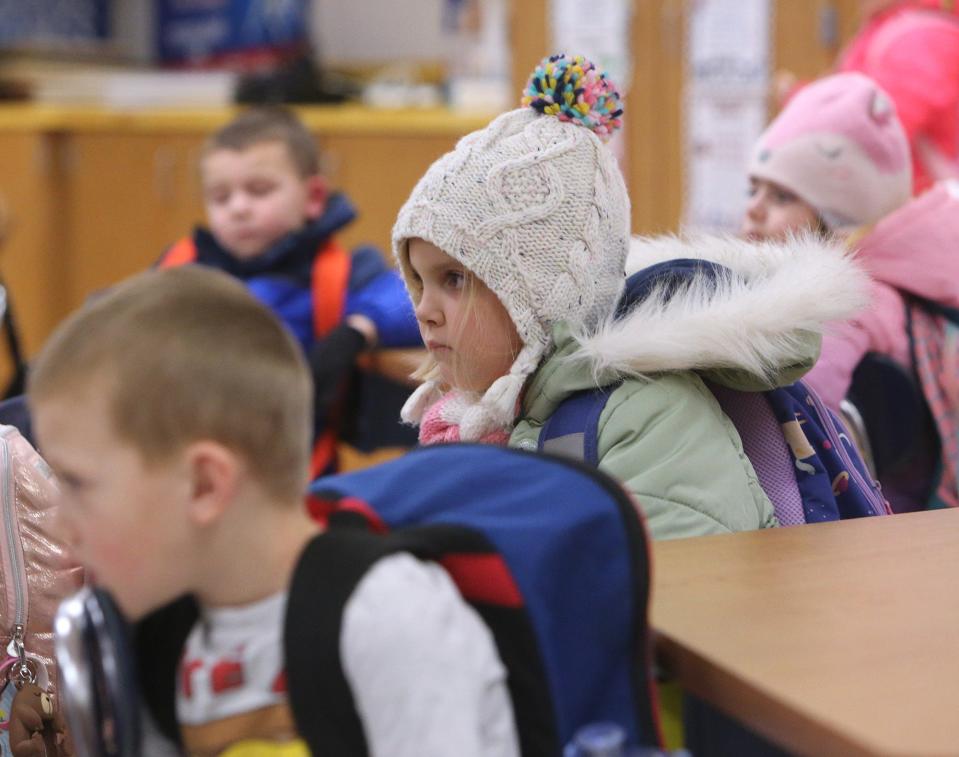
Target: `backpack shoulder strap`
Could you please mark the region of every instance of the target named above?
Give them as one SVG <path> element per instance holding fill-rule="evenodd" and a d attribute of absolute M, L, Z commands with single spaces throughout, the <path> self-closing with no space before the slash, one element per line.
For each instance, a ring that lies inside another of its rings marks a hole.
<path fill-rule="evenodd" d="M 592 465 L 598 465 L 598 426 L 600 415 L 617 385 L 581 391 L 567 397 L 556 409 L 546 422 L 541 431 L 537 447 L 538 451 L 556 454 L 584 461 Z"/>
<path fill-rule="evenodd" d="M 190 235 L 179 240 L 169 247 L 163 254 L 158 262 L 156 267 L 162 269 L 175 267 L 192 263 L 196 261 L 197 257 L 197 249 L 194 240 Z"/>
<path fill-rule="evenodd" d="M 911 328 L 911 316 L 913 309 L 917 307 L 933 316 L 941 316 L 947 321 L 955 325 L 959 325 L 959 309 L 953 308 L 915 294 L 906 290 L 898 289 L 898 291 L 904 300 L 907 317 L 907 330 Z"/>
<path fill-rule="evenodd" d="M 949 313 L 920 306 L 913 310 L 909 324 L 910 342 L 914 366 L 926 405 L 931 415 L 940 444 L 941 475 L 936 492 L 939 502 L 951 507 L 959 507 L 959 484 L 959 430 L 955 418 L 958 388 L 955 367 L 957 359 L 957 333 L 959 326 Z"/>
<path fill-rule="evenodd" d="M 339 654 L 343 614 L 348 599 L 367 570 L 388 551 L 388 545 L 380 538 L 368 532 L 361 516 L 349 514 L 343 527 L 320 534 L 306 547 L 297 564 L 291 583 L 284 626 L 285 661 L 290 705 L 298 731 L 312 751 L 320 750 L 332 754 L 350 754 L 363 755 L 368 753 L 364 732 Z M 322 577 L 322 590 L 318 590 L 318 577 Z"/>
<path fill-rule="evenodd" d="M 132 641 L 140 693 L 144 704 L 161 733 L 182 747 L 182 738 L 176 718 L 176 694 L 179 665 L 189 633 L 200 616 L 199 607 L 192 597 L 184 596 L 152 612 L 134 625 Z"/>
<path fill-rule="evenodd" d="M 311 289 L 313 308 L 313 325 L 315 337 L 320 338 L 326 335 L 342 321 L 345 306 L 351 266 L 351 255 L 334 237 L 330 237 L 321 247 L 314 260 L 311 275 Z M 336 424 L 330 424 L 320 434 L 314 444 L 311 459 L 310 470 L 312 479 L 330 473 L 337 458 L 338 437 Z"/>
<path fill-rule="evenodd" d="M 314 333 L 316 337 L 323 337 L 341 322 L 344 311 L 350 271 L 350 254 L 334 237 L 330 237 L 322 246 L 314 260 L 311 277 L 314 321 Z"/>
<path fill-rule="evenodd" d="M 336 466 L 334 465 L 337 461 L 339 436 L 335 424 L 328 424 L 325 428 L 319 431 L 313 445 L 310 462 L 310 472 L 311 480 L 336 471 Z"/>

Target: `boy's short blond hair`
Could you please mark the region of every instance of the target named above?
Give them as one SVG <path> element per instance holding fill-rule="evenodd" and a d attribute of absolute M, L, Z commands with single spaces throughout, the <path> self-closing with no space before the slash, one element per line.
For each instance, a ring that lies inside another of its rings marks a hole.
<path fill-rule="evenodd" d="M 191 442 L 209 439 L 220 443 L 242 456 L 253 476 L 271 496 L 282 499 L 302 498 L 307 482 L 312 430 L 312 381 L 299 346 L 274 315 L 239 283 L 222 273 L 197 265 L 140 273 L 81 309 L 58 327 L 32 366 L 28 389 L 31 404 L 56 396 L 67 396 L 98 378 L 109 398 L 112 425 L 119 438 L 135 446 L 147 464 L 162 462 Z"/>
<path fill-rule="evenodd" d="M 202 148 L 201 159 L 220 149 L 242 151 L 259 144 L 270 142 L 278 142 L 284 145 L 300 177 L 305 178 L 319 174 L 319 152 L 314 138 L 297 116 L 290 110 L 277 106 L 250 108 L 207 138 Z"/>

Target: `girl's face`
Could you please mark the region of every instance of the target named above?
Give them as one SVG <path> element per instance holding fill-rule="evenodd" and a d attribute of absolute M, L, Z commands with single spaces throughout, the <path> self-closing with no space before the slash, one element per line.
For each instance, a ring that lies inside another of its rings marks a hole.
<path fill-rule="evenodd" d="M 749 200 L 740 230 L 741 236 L 754 241 L 776 241 L 784 239 L 789 232 L 795 233 L 819 227 L 819 220 L 816 211 L 796 195 L 780 185 L 767 180 L 750 177 Z"/>
<path fill-rule="evenodd" d="M 418 238 L 409 241 L 409 262 L 414 274 L 414 291 L 415 313 L 424 343 L 439 367 L 441 382 L 458 389 L 480 393 L 485 392 L 494 381 L 508 372 L 523 343 L 508 313 L 494 293 L 459 262 L 434 245 Z"/>

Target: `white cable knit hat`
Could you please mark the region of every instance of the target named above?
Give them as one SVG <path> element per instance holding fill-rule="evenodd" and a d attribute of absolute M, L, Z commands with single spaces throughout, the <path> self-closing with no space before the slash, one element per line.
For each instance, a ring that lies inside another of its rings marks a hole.
<path fill-rule="evenodd" d="M 552 325 L 563 320 L 580 329 L 591 331 L 613 312 L 623 286 L 630 227 L 628 194 L 615 158 L 601 140 L 621 125 L 622 106 L 612 83 L 583 57 L 554 56 L 543 61 L 530 79 L 524 98 L 525 107 L 501 115 L 483 129 L 468 135 L 429 168 L 399 212 L 391 243 L 409 292 L 413 293 L 407 241 L 420 237 L 459 261 L 494 292 L 508 312 L 524 345 L 507 375 L 498 378 L 474 406 L 465 411 L 459 425 L 463 441 L 477 440 L 488 432 L 513 426 L 522 387 L 551 347 Z M 440 388 L 429 380 L 415 391 L 403 409 L 403 420 L 417 424 L 427 408 L 439 398 Z"/>

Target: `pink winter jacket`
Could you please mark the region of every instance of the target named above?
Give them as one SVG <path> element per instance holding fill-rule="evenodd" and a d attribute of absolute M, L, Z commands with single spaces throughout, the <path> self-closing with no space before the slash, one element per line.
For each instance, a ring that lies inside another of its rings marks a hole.
<path fill-rule="evenodd" d="M 909 339 L 906 330 L 905 305 L 899 289 L 951 308 L 959 308 L 959 181 L 940 183 L 884 218 L 857 244 L 857 256 L 874 278 L 870 307 L 851 320 L 834 326 L 823 338 L 821 357 L 805 380 L 816 389 L 827 404 L 836 409 L 847 393 L 855 368 L 868 351 L 887 355 L 906 367 L 911 367 Z"/>
<path fill-rule="evenodd" d="M 838 71 L 858 71 L 875 80 L 891 96 L 910 142 L 914 169 L 914 194 L 923 191 L 937 178 L 959 177 L 959 10 L 959 4 L 945 3 L 940 0 L 913 0 L 895 4 L 892 8 L 875 14 L 860 30 L 843 52 L 837 67 Z"/>

